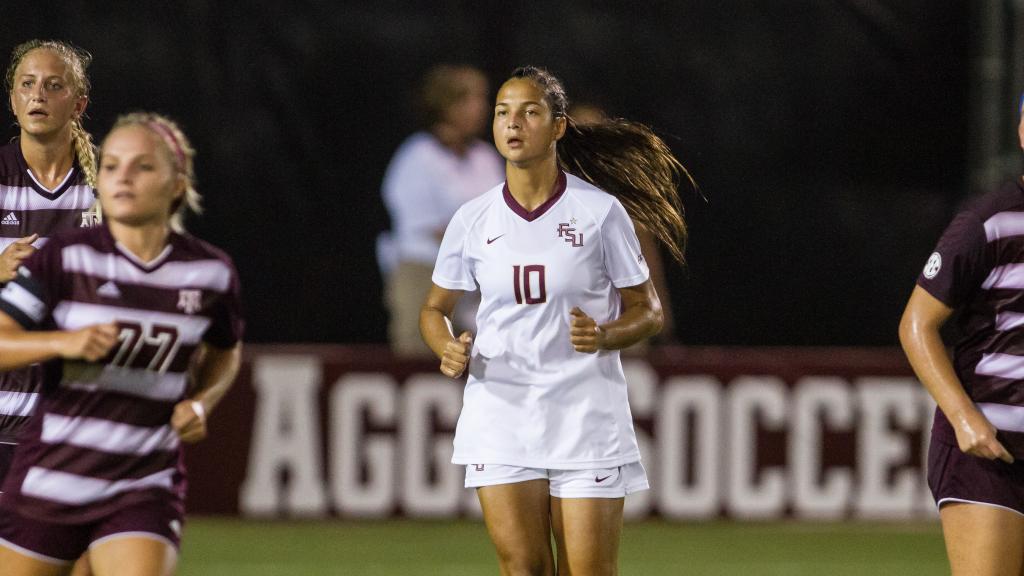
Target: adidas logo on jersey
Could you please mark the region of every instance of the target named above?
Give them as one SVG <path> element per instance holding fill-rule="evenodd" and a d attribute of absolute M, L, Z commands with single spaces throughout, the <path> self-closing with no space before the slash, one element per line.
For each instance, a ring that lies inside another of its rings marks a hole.
<path fill-rule="evenodd" d="M 107 298 L 121 298 L 121 294 L 115 283 L 109 281 L 101 285 L 97 290 L 97 295 Z"/>
<path fill-rule="evenodd" d="M 20 225 L 20 221 L 16 214 L 12 212 L 10 212 L 0 220 L 0 225 Z"/>

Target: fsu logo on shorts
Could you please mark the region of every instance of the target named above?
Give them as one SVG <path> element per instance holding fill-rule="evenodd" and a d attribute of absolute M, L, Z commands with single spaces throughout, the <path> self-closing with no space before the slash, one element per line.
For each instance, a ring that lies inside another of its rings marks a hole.
<path fill-rule="evenodd" d="M 201 309 L 201 290 L 195 289 L 180 289 L 177 308 L 190 315 L 195 313 Z"/>
<path fill-rule="evenodd" d="M 576 219 L 572 218 L 569 223 L 560 223 L 557 230 L 558 234 L 558 237 L 563 238 L 565 242 L 569 243 L 574 247 L 583 247 L 583 232 L 576 233 L 576 228 L 570 226 L 576 225 Z"/>

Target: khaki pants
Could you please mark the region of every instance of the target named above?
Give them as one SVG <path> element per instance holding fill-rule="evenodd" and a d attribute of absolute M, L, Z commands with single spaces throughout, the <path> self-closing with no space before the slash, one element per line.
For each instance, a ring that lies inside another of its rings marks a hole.
<path fill-rule="evenodd" d="M 420 311 L 431 286 L 432 266 L 414 262 L 400 262 L 386 280 L 385 303 L 390 314 L 389 329 L 389 340 L 392 352 L 400 356 L 433 356 L 432 352 L 423 341 L 419 329 L 419 319 Z M 452 318 L 456 336 L 465 329 L 475 333 L 474 319 L 479 302 L 478 292 L 464 294 L 458 304 Z"/>

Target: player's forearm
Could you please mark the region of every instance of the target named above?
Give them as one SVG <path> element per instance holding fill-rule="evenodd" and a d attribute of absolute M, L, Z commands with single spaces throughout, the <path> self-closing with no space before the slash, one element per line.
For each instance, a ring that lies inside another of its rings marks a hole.
<path fill-rule="evenodd" d="M 900 324 L 899 335 L 901 344 L 910 364 L 918 378 L 946 416 L 952 419 L 965 410 L 974 409 L 973 403 L 957 377 L 939 332 L 939 326 L 905 314 Z"/>
<path fill-rule="evenodd" d="M 201 403 L 206 414 L 211 413 L 234 383 L 241 363 L 241 343 L 229 349 L 221 349 L 210 346 L 205 347 L 196 370 L 196 378 L 197 386 L 190 399 Z"/>
<path fill-rule="evenodd" d="M 598 326 L 603 333 L 600 348 L 611 350 L 623 349 L 657 334 L 662 329 L 664 322 L 664 315 L 659 302 L 640 303 L 629 307 L 615 320 Z"/>
<path fill-rule="evenodd" d="M 443 357 L 446 344 L 454 339 L 450 322 L 442 310 L 426 305 L 421 309 L 420 318 L 420 330 L 422 338 L 427 345 L 435 354 L 439 358 Z"/>
<path fill-rule="evenodd" d="M 35 332 L 2 330 L 0 334 L 0 371 L 16 369 L 60 357 L 60 341 L 64 334 L 60 332 Z"/>

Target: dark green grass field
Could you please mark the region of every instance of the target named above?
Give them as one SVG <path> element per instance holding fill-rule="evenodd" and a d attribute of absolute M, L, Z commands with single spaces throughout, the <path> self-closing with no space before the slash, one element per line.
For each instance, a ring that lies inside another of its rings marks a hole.
<path fill-rule="evenodd" d="M 483 525 L 472 521 L 262 522 L 202 518 L 189 520 L 178 576 L 297 576 L 498 575 L 497 564 Z M 652 521 L 626 525 L 621 550 L 620 573 L 624 576 L 750 575 L 755 576 L 935 575 L 948 572 L 938 523 L 892 524 L 856 523 L 821 524 L 801 523 L 711 523 L 675 524 Z"/>

